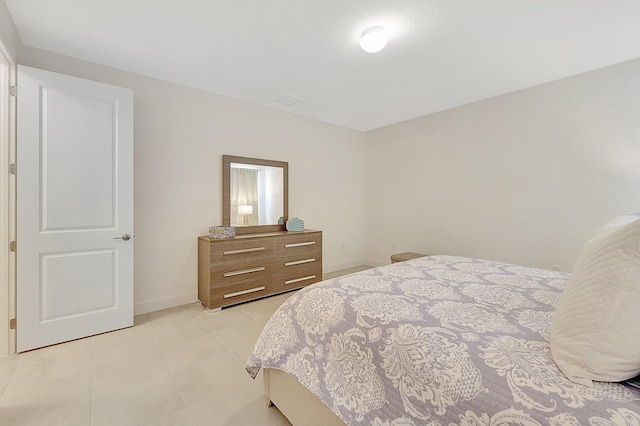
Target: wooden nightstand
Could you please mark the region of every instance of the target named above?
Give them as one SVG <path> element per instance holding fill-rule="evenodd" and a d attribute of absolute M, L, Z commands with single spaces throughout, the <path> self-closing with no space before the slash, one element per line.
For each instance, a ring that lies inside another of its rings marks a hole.
<path fill-rule="evenodd" d="M 405 253 L 395 254 L 391 255 L 391 263 L 395 263 L 409 260 L 424 257 L 428 255 L 409 252 L 403 252 Z"/>

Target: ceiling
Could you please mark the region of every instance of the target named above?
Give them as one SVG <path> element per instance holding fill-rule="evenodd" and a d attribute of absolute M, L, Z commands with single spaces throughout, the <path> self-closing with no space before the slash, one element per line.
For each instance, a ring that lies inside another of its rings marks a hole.
<path fill-rule="evenodd" d="M 362 131 L 372 129 L 640 57 L 640 0 L 231 0 L 5 0 L 23 44 L 102 64 Z M 359 49 L 359 37 L 363 30 L 374 25 L 385 27 L 390 41 L 381 53 L 369 54 Z M 274 101 L 285 93 L 305 99 L 292 107 Z"/>

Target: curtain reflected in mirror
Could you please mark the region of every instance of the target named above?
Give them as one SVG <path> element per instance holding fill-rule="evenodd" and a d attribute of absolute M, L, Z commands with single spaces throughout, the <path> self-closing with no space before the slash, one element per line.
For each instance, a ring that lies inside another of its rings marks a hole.
<path fill-rule="evenodd" d="M 232 224 L 246 226 L 259 224 L 258 197 L 258 176 L 259 170 L 246 168 L 237 167 L 232 164 L 231 173 L 231 202 Z"/>
<path fill-rule="evenodd" d="M 277 224 L 279 219 L 283 215 L 283 169 L 279 167 L 274 167 L 240 163 L 230 163 L 230 196 L 231 224 L 237 226 L 246 226 L 269 225 Z"/>

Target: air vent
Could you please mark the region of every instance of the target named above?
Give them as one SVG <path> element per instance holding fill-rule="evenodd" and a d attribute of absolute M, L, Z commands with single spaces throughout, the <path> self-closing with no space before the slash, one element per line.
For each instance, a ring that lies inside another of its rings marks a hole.
<path fill-rule="evenodd" d="M 294 105 L 305 99 L 286 93 L 280 97 L 276 99 L 275 98 L 275 102 L 290 106 Z"/>

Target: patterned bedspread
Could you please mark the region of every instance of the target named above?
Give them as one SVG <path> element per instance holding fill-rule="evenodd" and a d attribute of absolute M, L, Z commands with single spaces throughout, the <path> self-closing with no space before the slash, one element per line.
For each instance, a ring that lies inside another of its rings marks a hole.
<path fill-rule="evenodd" d="M 383 426 L 433 425 L 591 425 L 595 426 L 640 425 L 640 390 L 627 385 L 600 382 L 589 388 L 569 381 L 556 366 L 550 355 L 549 338 L 552 316 L 568 274 L 459 257 L 432 256 L 394 264 L 318 283 L 301 290 L 286 301 L 267 323 L 247 363 L 247 370 L 254 378 L 261 367 L 276 368 L 294 376 L 348 424 Z"/>

